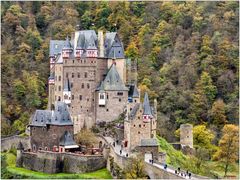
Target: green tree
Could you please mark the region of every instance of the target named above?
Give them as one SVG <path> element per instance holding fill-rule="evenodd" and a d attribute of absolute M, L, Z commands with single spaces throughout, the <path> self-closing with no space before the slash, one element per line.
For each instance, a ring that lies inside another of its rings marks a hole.
<path fill-rule="evenodd" d="M 219 100 L 216 100 L 213 104 L 211 111 L 210 110 L 211 119 L 213 123 L 214 124 L 219 128 L 223 127 L 225 125 L 227 121 L 225 113 L 225 105 L 222 99 L 217 99 Z"/>

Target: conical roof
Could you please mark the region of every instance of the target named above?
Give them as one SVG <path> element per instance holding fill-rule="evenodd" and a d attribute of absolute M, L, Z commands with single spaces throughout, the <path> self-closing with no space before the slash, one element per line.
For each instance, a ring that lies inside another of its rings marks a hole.
<path fill-rule="evenodd" d="M 102 88 L 105 90 L 122 91 L 128 91 L 128 89 L 123 82 L 116 68 L 116 65 L 114 64 L 113 63 L 109 70 L 105 78 L 101 87 Z"/>
<path fill-rule="evenodd" d="M 65 133 L 61 136 L 59 145 L 63 146 L 76 145 L 76 144 L 71 133 L 69 131 L 65 131 Z"/>
<path fill-rule="evenodd" d="M 63 49 L 72 49 L 72 47 L 68 36 L 67 35 L 66 41 L 65 41 Z"/>
<path fill-rule="evenodd" d="M 148 96 L 147 92 L 145 92 L 143 106 L 143 114 L 146 115 L 152 115 L 152 113 L 150 105 Z"/>
<path fill-rule="evenodd" d="M 139 92 L 135 83 L 133 93 L 132 97 L 134 98 L 138 98 L 139 96 Z"/>

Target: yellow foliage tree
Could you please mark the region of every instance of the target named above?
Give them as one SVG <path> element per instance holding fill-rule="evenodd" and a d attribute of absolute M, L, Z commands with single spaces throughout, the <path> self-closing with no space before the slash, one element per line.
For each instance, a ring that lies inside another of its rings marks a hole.
<path fill-rule="evenodd" d="M 214 156 L 214 159 L 217 159 L 225 163 L 224 171 L 224 176 L 226 176 L 229 169 L 228 168 L 230 164 L 235 162 L 238 160 L 239 144 L 239 127 L 235 125 L 231 124 L 228 124 L 224 126 L 222 130 L 222 137 L 219 142 L 219 149 Z"/>

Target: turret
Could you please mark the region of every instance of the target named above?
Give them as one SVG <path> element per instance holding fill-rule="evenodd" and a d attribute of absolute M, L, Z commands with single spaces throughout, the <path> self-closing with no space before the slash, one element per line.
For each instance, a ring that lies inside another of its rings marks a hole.
<path fill-rule="evenodd" d="M 64 59 L 69 58 L 71 53 L 73 52 L 73 48 L 72 47 L 69 39 L 68 36 L 67 36 L 64 46 L 62 50 L 62 56 Z"/>
<path fill-rule="evenodd" d="M 86 57 L 97 57 L 98 55 L 96 43 L 93 36 L 92 35 L 86 45 L 87 46 L 86 49 Z"/>
<path fill-rule="evenodd" d="M 20 141 L 17 147 L 17 151 L 16 166 L 18 167 L 22 167 L 22 163 L 23 159 L 22 158 L 22 154 L 24 150 L 23 144 L 20 142 L 22 141 Z"/>
<path fill-rule="evenodd" d="M 65 82 L 63 92 L 63 102 L 64 102 L 68 105 L 72 104 L 71 103 L 71 89 L 69 80 L 68 78 Z"/>
<path fill-rule="evenodd" d="M 99 102 L 98 100 L 99 104 L 100 105 L 101 105 L 105 106 L 106 102 L 106 94 L 103 87 L 103 82 L 101 82 L 99 89 L 99 93 L 98 94 Z"/>
<path fill-rule="evenodd" d="M 152 112 L 150 105 L 148 96 L 147 92 L 145 92 L 143 106 L 143 121 L 146 122 L 150 122 L 150 121 L 152 118 L 153 117 Z"/>
<path fill-rule="evenodd" d="M 75 55 L 78 59 L 83 55 L 84 49 L 85 38 L 83 34 L 79 34 L 79 35 L 76 48 L 76 55 Z"/>

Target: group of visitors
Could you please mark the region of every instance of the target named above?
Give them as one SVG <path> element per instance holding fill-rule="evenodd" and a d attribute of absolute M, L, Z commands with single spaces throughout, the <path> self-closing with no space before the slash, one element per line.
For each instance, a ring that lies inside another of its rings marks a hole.
<path fill-rule="evenodd" d="M 176 174 L 183 177 L 187 177 L 188 176 L 190 180 L 191 178 L 191 173 L 187 170 L 186 172 L 182 171 L 181 170 L 179 166 L 177 170 L 175 170 L 175 174 Z"/>

